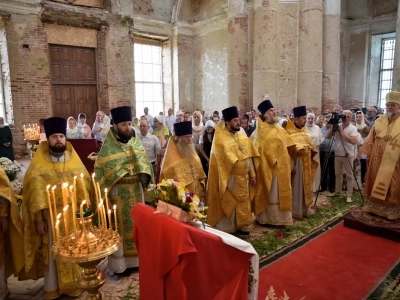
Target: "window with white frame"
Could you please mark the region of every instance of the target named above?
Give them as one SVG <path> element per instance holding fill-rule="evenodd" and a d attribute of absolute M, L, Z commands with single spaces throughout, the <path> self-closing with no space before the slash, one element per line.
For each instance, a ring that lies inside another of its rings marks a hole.
<path fill-rule="evenodd" d="M 385 108 L 386 104 L 386 94 L 392 90 L 393 68 L 394 57 L 395 49 L 395 38 L 388 38 L 382 39 L 381 46 L 381 59 L 379 77 L 379 86 L 378 95 L 379 99 L 378 99 L 380 107 Z"/>
<path fill-rule="evenodd" d="M 150 115 L 155 116 L 164 111 L 163 102 L 163 92 L 162 69 L 162 44 L 149 44 L 138 42 L 134 42 L 134 59 L 135 81 L 136 105 L 136 116 L 139 117 L 144 115 L 144 108 L 147 107 Z"/>

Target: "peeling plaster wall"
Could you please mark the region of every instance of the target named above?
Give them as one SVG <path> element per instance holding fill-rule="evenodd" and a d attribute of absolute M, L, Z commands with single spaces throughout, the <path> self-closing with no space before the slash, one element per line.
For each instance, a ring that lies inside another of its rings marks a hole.
<path fill-rule="evenodd" d="M 175 5 L 176 0 L 164 0 L 160 1 L 154 0 L 133 0 L 133 12 L 134 16 L 149 18 L 153 20 L 161 21 L 166 22 L 170 22 L 172 14 L 174 3 Z M 122 5 L 125 1 L 132 3 L 132 2 L 125 0 L 120 0 Z M 122 9 L 123 12 L 127 13 L 127 10 Z"/>
<path fill-rule="evenodd" d="M 212 18 L 216 16 L 224 14 L 227 7 L 227 0 L 198 0 L 196 1 L 183 1 L 181 10 L 179 15 L 179 19 L 186 22 L 192 24 L 204 20 Z"/>
<path fill-rule="evenodd" d="M 397 13 L 398 7 L 398 0 L 374 0 L 373 3 L 373 16 L 375 17 L 384 15 L 388 14 Z"/>
<path fill-rule="evenodd" d="M 193 45 L 194 46 L 193 67 L 194 105 L 194 109 L 199 108 L 203 109 L 209 114 L 216 110 L 220 111 L 230 105 L 227 96 L 227 38 L 226 29 L 220 29 L 195 38 Z"/>
<path fill-rule="evenodd" d="M 176 37 L 177 41 L 177 55 L 178 63 L 176 72 L 178 72 L 178 79 L 179 107 L 193 112 L 194 105 L 193 98 L 193 87 L 194 89 L 193 80 L 193 37 L 184 35 L 180 35 Z"/>

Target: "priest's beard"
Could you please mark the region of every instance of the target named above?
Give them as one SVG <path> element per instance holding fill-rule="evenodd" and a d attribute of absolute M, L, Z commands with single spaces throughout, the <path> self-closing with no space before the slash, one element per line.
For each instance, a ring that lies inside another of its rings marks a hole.
<path fill-rule="evenodd" d="M 272 124 L 276 124 L 279 123 L 279 118 L 277 116 L 273 117 L 272 117 L 268 115 L 266 119 L 268 123 Z"/>
<path fill-rule="evenodd" d="M 193 143 L 186 145 L 188 144 L 183 144 L 178 138 L 178 141 L 176 145 L 178 150 L 183 157 L 188 158 L 192 157 L 196 155 L 195 147 Z"/>
<path fill-rule="evenodd" d="M 117 135 L 118 141 L 120 141 L 122 143 L 128 143 L 132 136 L 132 133 L 131 132 L 127 133 L 125 133 L 121 131 L 118 128 L 117 131 Z"/>
<path fill-rule="evenodd" d="M 64 153 L 66 150 L 66 145 L 64 144 L 59 143 L 54 146 L 49 145 L 49 149 L 50 151 L 55 153 L 58 154 Z"/>

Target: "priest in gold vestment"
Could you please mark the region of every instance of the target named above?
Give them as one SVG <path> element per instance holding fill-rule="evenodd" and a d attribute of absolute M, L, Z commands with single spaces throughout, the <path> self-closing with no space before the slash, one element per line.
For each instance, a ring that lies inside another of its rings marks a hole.
<path fill-rule="evenodd" d="M 257 121 L 257 128 L 252 136 L 254 144 L 260 154 L 260 159 L 255 160 L 255 166 L 257 181 L 256 186 L 251 189 L 252 193 L 252 197 L 253 211 L 256 215 L 256 219 L 260 224 L 279 225 L 293 225 L 292 214 L 291 163 L 291 156 L 295 155 L 295 151 L 296 147 L 292 139 L 285 129 L 279 125 L 279 121 L 275 109 L 270 100 L 265 100 L 257 107 L 261 115 Z"/>
<path fill-rule="evenodd" d="M 0 299 L 6 299 L 9 295 L 7 284 L 7 278 L 11 275 L 17 276 L 23 267 L 24 263 L 24 254 L 21 250 L 23 247 L 23 227 L 16 200 L 9 180 L 3 168 L 0 165 Z"/>
<path fill-rule="evenodd" d="M 184 182 L 187 191 L 195 193 L 200 199 L 204 198 L 204 193 L 206 174 L 204 173 L 200 159 L 195 149 L 195 145 L 192 138 L 192 123 L 189 121 L 174 123 L 174 135 L 169 139 L 168 144 L 161 167 L 160 179 L 172 179 L 179 182 Z"/>
<path fill-rule="evenodd" d="M 305 127 L 307 119 L 307 111 L 305 106 L 294 107 L 293 110 L 294 119 L 288 121 L 286 129 L 289 134 L 292 138 L 296 146 L 296 153 L 292 171 L 292 216 L 295 218 L 301 218 L 306 217 L 314 213 L 314 211 L 311 207 L 313 200 L 313 196 L 312 187 L 315 175 L 318 165 L 317 151 Z"/>
<path fill-rule="evenodd" d="M 95 176 L 100 185 L 102 195 L 106 187 L 109 194 L 110 207 L 116 204 L 117 211 L 118 231 L 123 240 L 122 246 L 114 253 L 108 257 L 108 267 L 115 273 L 122 273 L 128 268 L 138 267 L 139 266 L 137 249 L 133 239 L 133 230 L 134 222 L 130 215 L 131 209 L 138 203 L 144 203 L 144 193 L 148 186 L 153 181 L 153 169 L 143 146 L 139 138 L 135 133 L 131 126 L 132 122 L 131 106 L 122 106 L 111 109 L 111 114 L 113 125 L 109 130 L 101 148 L 95 163 Z"/>
<path fill-rule="evenodd" d="M 20 274 L 20 279 L 37 279 L 44 276 L 44 288 L 45 292 L 44 299 L 57 299 L 62 293 L 71 296 L 78 296 L 82 291 L 76 287 L 76 280 L 80 274 L 76 264 L 56 263 L 49 251 L 52 244 L 51 227 L 48 222 L 48 201 L 46 189 L 47 185 L 56 186 L 55 193 L 57 213 L 62 213 L 63 207 L 61 184 L 65 182 L 72 186 L 74 176 L 84 175 L 85 192 L 82 185 L 77 185 L 77 198 L 79 202 L 84 199 L 84 195 L 90 195 L 90 177 L 82 162 L 70 143 L 66 141 L 66 129 L 67 121 L 59 117 L 53 117 L 45 120 L 44 125 L 47 141 L 40 144 L 26 172 L 23 183 L 23 202 L 22 209 L 24 224 L 25 267 Z"/>
<path fill-rule="evenodd" d="M 400 218 L 400 126 L 400 92 L 394 91 L 386 94 L 386 113 L 378 118 L 360 150 L 367 155 L 368 168 L 366 176 L 364 193 L 367 197 L 363 208 L 364 211 L 373 213 L 391 220 L 395 220 Z"/>
<path fill-rule="evenodd" d="M 253 224 L 249 187 L 256 185 L 256 175 L 253 160 L 259 157 L 259 153 L 250 139 L 244 134 L 240 132 L 240 120 L 238 111 L 236 106 L 232 106 L 222 111 L 225 124 L 221 123 L 216 126 L 215 134 L 210 155 L 209 174 L 207 185 L 206 202 L 208 206 L 207 215 L 207 223 L 222 231 L 247 236 L 252 228 Z"/>

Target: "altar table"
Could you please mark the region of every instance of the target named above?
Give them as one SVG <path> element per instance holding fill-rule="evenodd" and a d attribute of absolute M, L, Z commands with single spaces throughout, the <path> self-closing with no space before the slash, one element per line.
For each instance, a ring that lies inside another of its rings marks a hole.
<path fill-rule="evenodd" d="M 258 255 L 250 244 L 233 236 L 209 227 L 204 230 L 200 222 L 194 226 L 182 223 L 168 216 L 160 214 L 153 214 L 155 210 L 151 207 L 143 204 L 138 204 L 132 209 L 131 214 L 134 220 L 134 238 L 139 254 L 139 287 L 141 300 L 156 300 L 161 299 L 172 300 L 199 299 L 203 300 L 222 299 L 257 299 L 258 277 Z M 253 280 L 249 281 L 249 268 L 251 264 L 253 272 L 250 276 Z M 251 283 L 251 291 L 249 291 L 249 282 Z"/>

